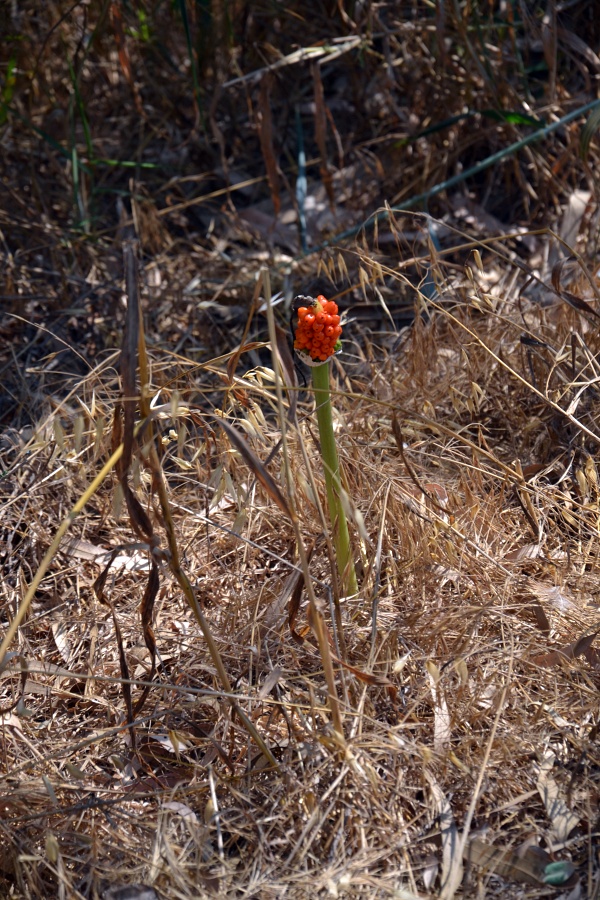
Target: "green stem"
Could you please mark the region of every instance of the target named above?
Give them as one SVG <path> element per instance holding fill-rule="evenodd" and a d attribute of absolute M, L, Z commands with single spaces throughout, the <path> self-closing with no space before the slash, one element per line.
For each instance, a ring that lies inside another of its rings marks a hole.
<path fill-rule="evenodd" d="M 340 469 L 333 425 L 329 378 L 329 360 L 320 365 L 312 368 L 312 380 L 314 389 L 322 456 L 324 467 L 329 511 L 337 556 L 338 569 L 344 594 L 357 593 L 357 582 L 355 569 L 351 554 L 348 526 L 341 498 Z"/>

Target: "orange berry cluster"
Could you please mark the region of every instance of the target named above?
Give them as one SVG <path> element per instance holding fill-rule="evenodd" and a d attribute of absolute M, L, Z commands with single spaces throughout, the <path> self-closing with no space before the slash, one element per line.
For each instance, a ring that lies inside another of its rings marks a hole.
<path fill-rule="evenodd" d="M 323 295 L 319 295 L 315 300 L 309 297 L 298 298 L 297 303 L 301 303 L 305 301 L 307 305 L 299 305 L 295 310 L 297 314 L 297 321 L 295 332 L 294 348 L 309 354 L 312 360 L 319 360 L 326 361 L 337 350 L 342 329 L 337 304 L 333 301 L 327 300 Z"/>

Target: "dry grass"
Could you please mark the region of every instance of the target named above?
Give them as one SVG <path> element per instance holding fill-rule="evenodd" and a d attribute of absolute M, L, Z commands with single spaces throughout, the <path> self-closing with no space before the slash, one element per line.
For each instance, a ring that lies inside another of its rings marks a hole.
<path fill-rule="evenodd" d="M 14 5 L 0 12 L 7 34 L 0 105 L 2 197 L 1 215 L 0 582 L 3 631 L 12 623 L 53 539 L 120 439 L 111 428 L 123 390 L 118 351 L 126 317 L 121 249 L 129 216 L 114 201 L 123 198 L 139 239 L 142 304 L 150 373 L 142 404 L 152 399 L 154 439 L 181 559 L 224 665 L 230 696 L 170 566 L 166 511 L 146 430 L 129 466 L 129 484 L 147 514 L 157 545 L 129 517 L 117 474 L 109 472 L 54 554 L 0 672 L 0 895 L 18 898 L 120 898 L 126 885 L 143 884 L 128 900 L 221 896 L 233 898 L 600 897 L 598 794 L 599 578 L 598 390 L 596 141 L 576 121 L 434 198 L 425 214 L 381 218 L 375 228 L 319 255 L 300 256 L 301 239 L 314 246 L 390 204 L 401 205 L 530 133 L 532 118 L 552 123 L 595 97 L 597 21 L 584 1 L 545 19 L 536 4 L 360 4 L 267 6 L 239 1 L 200 27 L 200 5 L 186 4 L 196 43 L 192 70 L 179 4 L 159 4 L 145 26 L 134 4 L 112 4 L 112 19 L 93 4 Z M 325 499 L 310 393 L 299 388 L 298 428 L 288 427 L 286 468 L 265 318 L 257 313 L 245 338 L 256 343 L 229 365 L 247 322 L 258 272 L 267 263 L 277 291 L 335 293 L 348 315 L 343 356 L 334 365 L 339 437 L 360 591 L 342 599 L 304 456 Z M 304 594 L 291 631 L 288 617 L 301 586 L 295 528 L 215 422 L 215 409 L 244 435 L 294 507 L 331 646 L 345 733 L 335 734 L 322 662 Z M 152 616 L 158 656 L 155 678 L 139 614 L 154 560 L 160 579 Z M 308 157 L 306 230 L 297 233 L 298 108 Z M 557 888 L 540 881 L 549 860 L 572 863 L 573 875 Z M 115 616 L 93 589 L 111 551 L 116 553 L 104 589 Z M 134 704 L 150 689 L 131 726 L 123 687 L 128 679 Z M 273 767 L 230 701 L 243 711 L 277 765 Z M 300 51 L 321 54 L 319 75 Z M 118 624 L 129 678 L 118 655 Z M 582 264 L 563 263 L 570 246 Z"/>
<path fill-rule="evenodd" d="M 359 595 L 342 601 L 343 646 L 350 666 L 394 683 L 398 696 L 341 668 L 336 677 L 344 713 L 345 741 L 332 733 L 319 654 L 300 613 L 301 646 L 291 639 L 286 620 L 286 584 L 297 563 L 291 524 L 253 481 L 252 473 L 203 418 L 210 403 L 234 419 L 263 460 L 278 440 L 274 393 L 267 371 L 241 369 L 234 390 L 222 390 L 182 358 L 155 353 L 151 380 L 162 404 L 163 465 L 183 563 L 203 605 L 239 701 L 281 765 L 272 772 L 225 703 L 197 626 L 166 569 L 153 615 L 161 668 L 136 726 L 137 751 L 125 729 L 113 622 L 91 588 L 101 568 L 93 553 L 123 544 L 107 589 L 123 633 L 135 698 L 150 669 L 137 612 L 146 579 L 146 554 L 133 544 L 127 517 L 115 507 L 115 485 L 107 481 L 75 524 L 36 595 L 18 644 L 28 671 L 23 700 L 3 721 L 5 874 L 24 896 L 93 896 L 110 884 L 141 880 L 171 898 L 218 890 L 223 896 L 306 896 L 309 879 L 314 896 L 420 896 L 438 888 L 459 860 L 440 853 L 440 826 L 461 829 L 504 848 L 536 843 L 577 864 L 584 891 L 593 896 L 599 760 L 593 735 L 597 716 L 598 653 L 567 659 L 548 655 L 596 630 L 598 493 L 593 444 L 582 429 L 595 430 L 597 331 L 557 297 L 545 305 L 513 290 L 485 290 L 457 277 L 390 352 L 349 345 L 345 369 L 337 378 L 340 443 L 349 494 L 364 523 L 354 534 L 363 573 Z M 26 449 L 3 452 L 3 531 L 6 544 L 4 592 L 6 607 L 14 613 L 21 585 L 28 583 L 53 532 L 108 452 L 106 428 L 119 385 L 106 366 L 83 378 L 70 402 L 41 425 Z M 297 444 L 303 439 L 319 482 L 319 461 L 305 400 L 299 433 L 288 440 L 305 545 L 317 543 L 310 567 L 333 636 L 336 622 L 328 613 L 333 576 Z M 546 896 L 550 889 L 502 885 L 486 870 L 470 869 L 462 889 L 464 896 Z M 539 796 L 540 765 L 550 757 L 559 804 L 552 815 Z M 137 465 L 137 493 L 160 530 L 147 471 Z M 3 675 L 5 697 L 19 696 L 19 666 L 16 657 Z M 536 356 L 529 365 L 523 333 L 537 336 Z M 170 420 L 175 391 L 184 410 Z M 283 483 L 278 456 L 270 470 Z"/>

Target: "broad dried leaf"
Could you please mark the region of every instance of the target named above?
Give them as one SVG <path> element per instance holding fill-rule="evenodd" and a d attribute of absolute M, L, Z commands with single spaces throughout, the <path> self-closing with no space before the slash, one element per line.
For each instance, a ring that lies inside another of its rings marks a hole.
<path fill-rule="evenodd" d="M 536 665 L 547 668 L 558 665 L 568 660 L 573 659 L 581 655 L 585 656 L 590 664 L 595 667 L 600 665 L 600 652 L 591 646 L 600 631 L 596 631 L 578 639 L 565 647 L 532 657 L 532 662 Z"/>
<path fill-rule="evenodd" d="M 529 543 L 521 547 L 514 549 L 508 552 L 503 556 L 503 560 L 509 562 L 518 562 L 530 559 L 536 559 L 540 553 L 542 544 L 538 543 Z"/>
<path fill-rule="evenodd" d="M 186 821 L 195 824 L 199 821 L 196 814 L 188 805 L 178 801 L 168 801 L 162 804 L 162 808 L 170 810 L 175 812 L 179 815 Z"/>
<path fill-rule="evenodd" d="M 67 555 L 84 560 L 96 560 L 100 557 L 105 556 L 111 552 L 99 546 L 86 540 L 74 538 L 66 546 L 64 551 Z"/>
<path fill-rule="evenodd" d="M 579 189 L 574 189 L 571 193 L 562 217 L 559 230 L 559 235 L 568 247 L 574 248 L 579 233 L 582 220 L 591 197 L 591 192 Z"/>
<path fill-rule="evenodd" d="M 262 700 L 268 697 L 268 696 L 278 683 L 284 673 L 283 667 L 277 666 L 271 670 L 261 687 L 258 694 L 258 698 Z"/>

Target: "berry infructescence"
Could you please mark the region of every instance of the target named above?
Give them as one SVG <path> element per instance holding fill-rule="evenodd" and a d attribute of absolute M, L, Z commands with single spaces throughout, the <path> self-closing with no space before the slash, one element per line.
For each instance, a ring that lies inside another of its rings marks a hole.
<path fill-rule="evenodd" d="M 340 336 L 342 332 L 337 304 L 333 301 L 327 300 L 322 294 L 315 299 L 308 297 L 298 297 L 295 302 L 294 307 L 297 317 L 295 332 L 294 348 L 300 352 L 300 356 L 308 355 L 312 361 L 327 361 L 340 347 Z"/>

